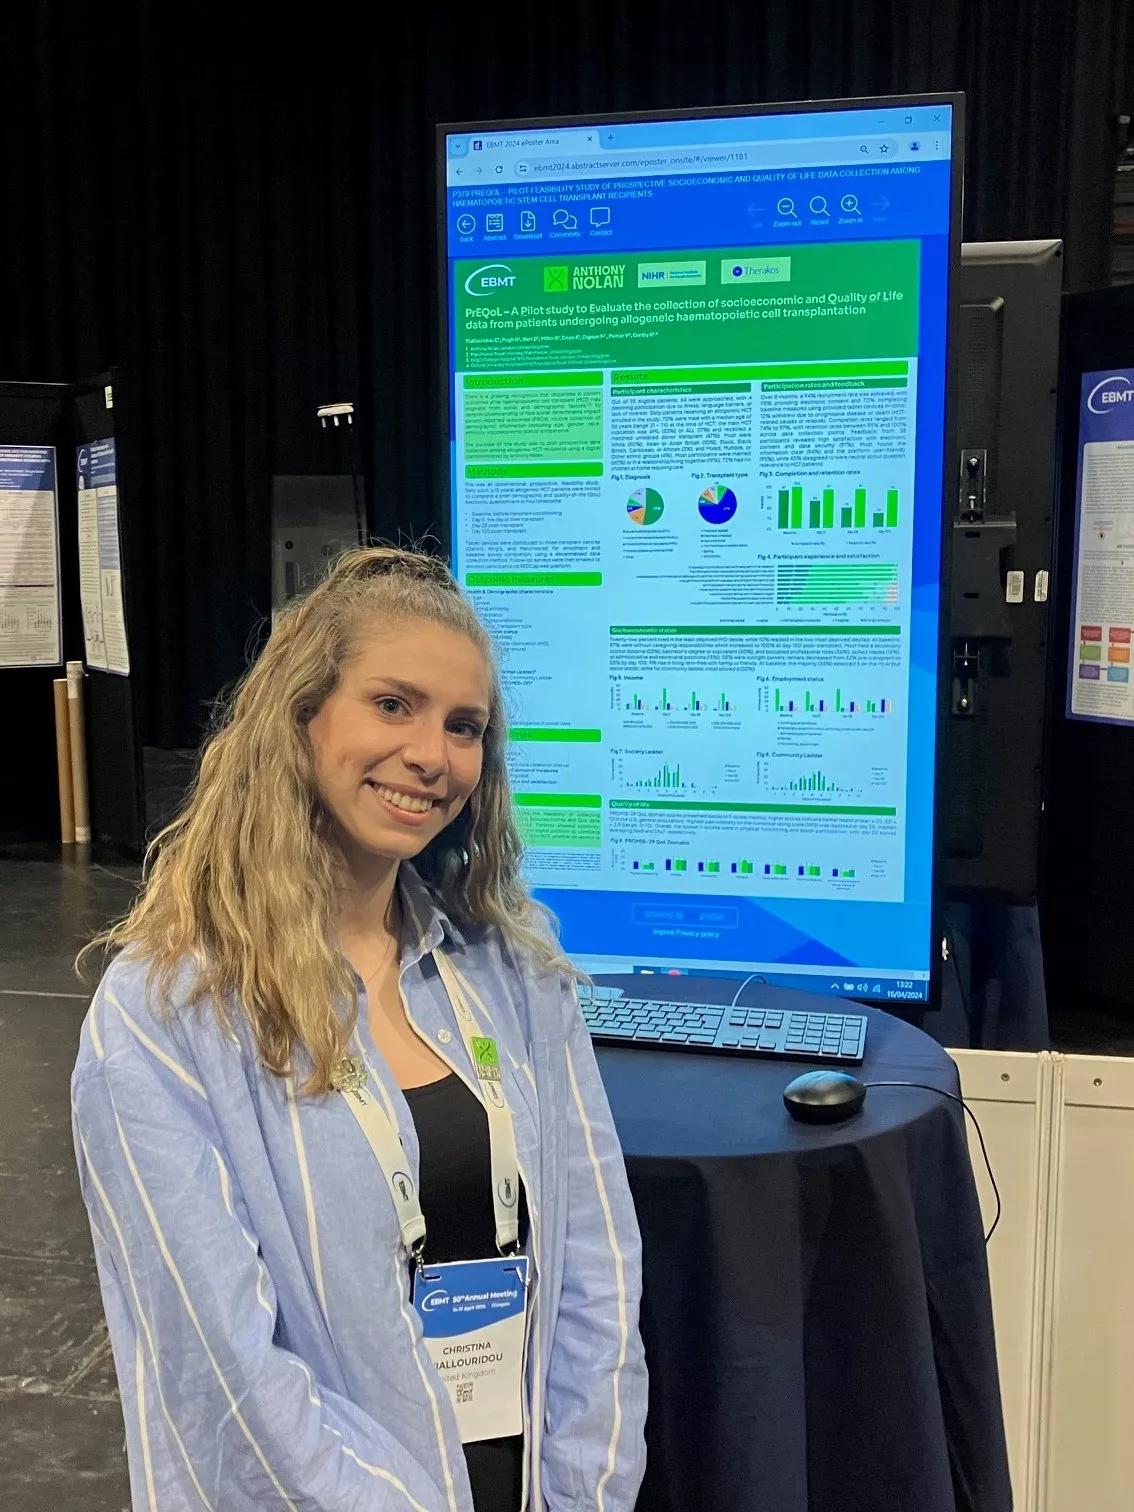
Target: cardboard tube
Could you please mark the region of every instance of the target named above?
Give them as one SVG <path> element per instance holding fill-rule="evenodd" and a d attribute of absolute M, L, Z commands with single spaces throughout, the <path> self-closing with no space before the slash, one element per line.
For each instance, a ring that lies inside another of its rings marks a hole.
<path fill-rule="evenodd" d="M 75 844 L 75 820 L 67 678 L 60 678 L 53 680 L 55 727 L 61 834 L 62 843 L 68 845 Z"/>
<path fill-rule="evenodd" d="M 75 842 L 86 845 L 91 840 L 84 715 L 83 684 L 84 671 L 82 662 L 72 661 L 66 664 L 72 783 L 74 804 Z"/>

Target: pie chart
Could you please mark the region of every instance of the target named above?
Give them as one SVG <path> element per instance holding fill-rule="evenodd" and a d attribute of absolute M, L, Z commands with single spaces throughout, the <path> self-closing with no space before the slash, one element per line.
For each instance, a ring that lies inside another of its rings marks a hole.
<path fill-rule="evenodd" d="M 627 501 L 626 510 L 630 521 L 640 526 L 648 526 L 658 522 L 664 511 L 664 502 L 660 493 L 653 488 L 644 487 L 634 491 Z"/>
<path fill-rule="evenodd" d="M 733 518 L 737 509 L 737 500 L 733 491 L 727 485 L 711 485 L 700 493 L 698 508 L 703 519 L 709 524 L 724 524 Z"/>

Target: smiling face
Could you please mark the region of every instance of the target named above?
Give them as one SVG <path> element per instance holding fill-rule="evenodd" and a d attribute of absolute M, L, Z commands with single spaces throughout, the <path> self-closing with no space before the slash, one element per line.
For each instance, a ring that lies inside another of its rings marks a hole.
<path fill-rule="evenodd" d="M 360 880 L 374 871 L 375 862 L 408 860 L 419 854 L 461 811 L 480 780 L 491 693 L 490 673 L 480 649 L 464 635 L 436 623 L 420 620 L 383 620 L 369 624 L 359 633 L 336 686 L 308 724 L 318 790 L 352 871 Z"/>

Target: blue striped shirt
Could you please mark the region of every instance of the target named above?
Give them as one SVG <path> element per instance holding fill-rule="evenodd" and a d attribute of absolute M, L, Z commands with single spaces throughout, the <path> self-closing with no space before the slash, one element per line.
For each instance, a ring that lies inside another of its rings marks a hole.
<path fill-rule="evenodd" d="M 233 1512 L 276 1506 L 296 1512 L 473 1512 L 463 1453 L 447 1394 L 423 1346 L 391 1198 L 366 1140 L 340 1095 L 306 1099 L 259 1064 L 249 1023 L 239 1014 L 225 1031 L 207 1005 L 157 1012 L 147 988 L 147 965 L 120 958 L 108 970 L 89 1008 L 71 1088 L 76 1148 L 123 1402 L 134 1508 L 152 1512 Z M 639 1331 L 640 1244 L 620 1153 L 589 1039 L 570 985 L 517 952 L 496 930 L 458 931 L 411 868 L 403 866 L 401 987 L 412 1024 L 473 1088 L 476 1080 L 430 952 L 442 946 L 480 1023 L 498 1042 L 530 1214 L 531 1299 L 524 1379 L 525 1505 L 537 1512 L 632 1512 L 643 1471 L 646 1377 Z M 416 1178 L 419 1150 L 409 1108 L 369 1034 L 363 993 L 354 1049 L 366 1058 L 371 1086 L 397 1125 Z"/>

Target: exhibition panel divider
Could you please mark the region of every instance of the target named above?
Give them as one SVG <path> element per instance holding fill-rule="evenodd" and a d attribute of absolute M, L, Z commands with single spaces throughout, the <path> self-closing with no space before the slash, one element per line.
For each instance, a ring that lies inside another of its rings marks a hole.
<path fill-rule="evenodd" d="M 1059 1086 L 1052 1132 L 1050 1211 L 1053 1218 L 1048 1270 L 1046 1346 L 1039 1512 L 1081 1507 L 1097 1512 L 1128 1512 L 1134 1481 L 1134 1440 L 1129 1431 L 1129 1405 L 1134 1398 L 1134 1353 L 1130 1346 L 1134 1322 L 1134 1060 L 1128 1058 L 1067 1056 L 1058 1064 Z"/>
<path fill-rule="evenodd" d="M 58 834 L 59 820 L 53 714 L 53 680 L 62 676 L 64 659 L 81 656 L 82 638 L 77 616 L 64 614 L 63 605 L 77 602 L 76 515 L 74 474 L 70 464 L 72 428 L 69 386 L 64 384 L 0 382 L 0 546 L 0 687 L 11 737 L 4 764 L 5 780 L 0 789 L 0 840 L 48 839 Z M 28 487 L 43 482 L 48 488 Z"/>
<path fill-rule="evenodd" d="M 1134 1357 L 1129 1348 L 1134 1300 L 1134 1060 L 1116 1057 L 953 1050 L 966 1100 L 979 1119 L 999 1191 L 1002 1214 L 988 1249 L 1000 1375 L 1016 1512 L 1061 1512 L 1080 1507 L 1096 1512 L 1128 1512 L 1134 1476 L 1134 1448 L 1125 1407 L 1134 1393 Z M 997 1210 L 977 1138 L 970 1124 L 970 1152 L 987 1229 Z"/>
<path fill-rule="evenodd" d="M 119 471 L 124 461 L 129 478 L 129 446 L 121 434 L 121 382 L 115 374 L 78 384 L 0 383 L 0 684 L 18 738 L 12 743 L 0 805 L 0 840 L 7 844 L 60 839 L 60 775 L 57 767 L 53 683 L 63 677 L 65 664 L 87 664 L 83 686 L 91 839 L 136 856 L 145 842 L 138 678 L 131 675 L 129 636 L 132 585 L 138 584 L 142 563 L 127 561 L 128 533 L 121 524 Z"/>
<path fill-rule="evenodd" d="M 963 1095 L 981 1125 L 1002 1201 L 1002 1216 L 987 1248 L 1005 1426 L 1014 1495 L 1019 1512 L 1035 1512 L 1040 1434 L 1040 1387 L 1043 1352 L 1042 1329 L 1053 1074 L 1053 1059 L 1048 1053 L 998 1052 L 950 1049 L 959 1068 Z M 996 1204 L 972 1123 L 968 1127 L 970 1153 L 987 1232 L 996 1214 Z"/>
<path fill-rule="evenodd" d="M 1134 1016 L 1134 935 L 1130 928 L 1130 877 L 1134 862 L 1134 785 L 1128 780 L 1134 758 L 1134 436 L 1134 285 L 1064 296 L 1061 386 L 1060 482 L 1053 668 L 1049 705 L 1051 755 L 1044 876 L 1044 947 L 1053 999 L 1087 1005 L 1127 1017 Z"/>
<path fill-rule="evenodd" d="M 128 388 L 120 373 L 114 373 L 75 388 L 73 465 L 79 478 L 97 486 L 79 490 L 79 502 L 89 499 L 86 552 L 81 545 L 80 597 L 86 639 L 88 759 L 93 839 L 137 855 L 145 845 L 145 814 L 140 696 L 145 637 L 129 631 L 141 622 L 136 607 L 143 568 L 129 526 L 131 491 Z M 80 543 L 83 539 L 83 517 L 80 509 Z"/>

